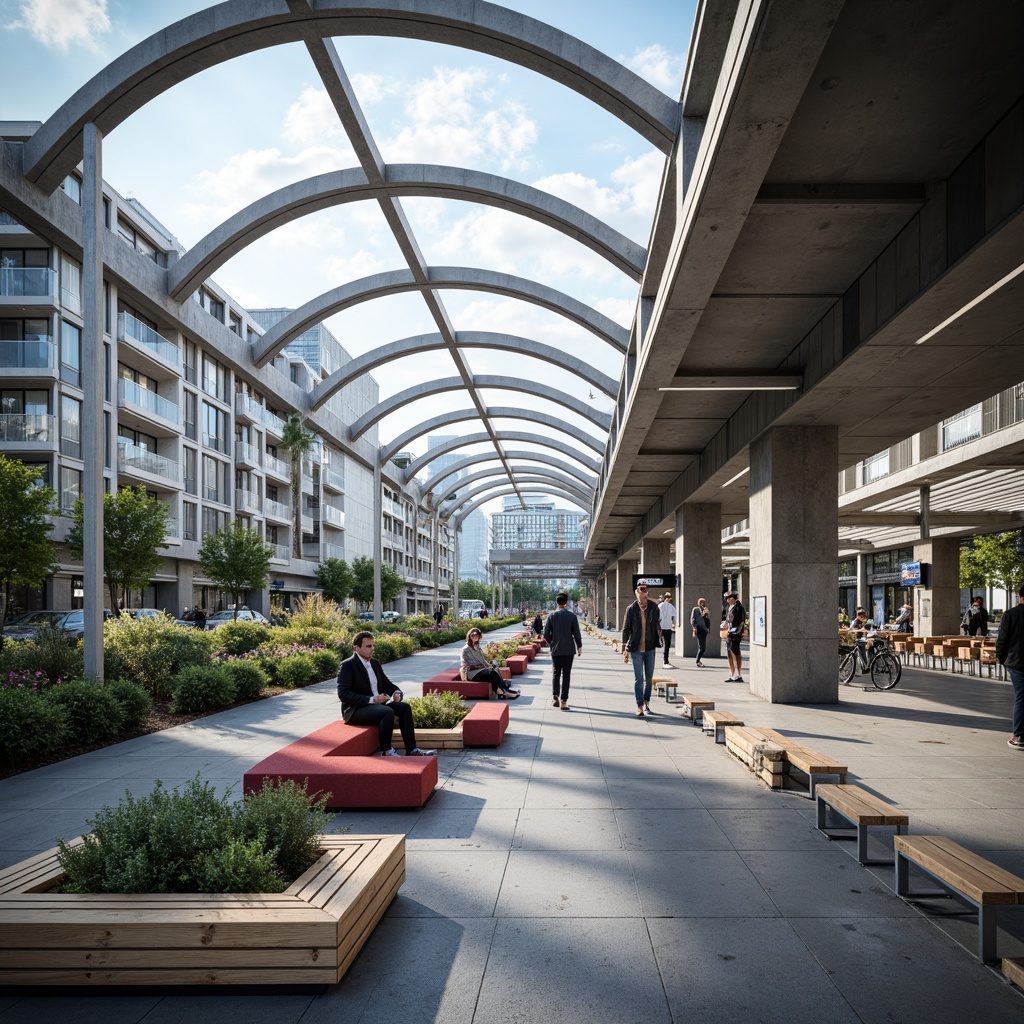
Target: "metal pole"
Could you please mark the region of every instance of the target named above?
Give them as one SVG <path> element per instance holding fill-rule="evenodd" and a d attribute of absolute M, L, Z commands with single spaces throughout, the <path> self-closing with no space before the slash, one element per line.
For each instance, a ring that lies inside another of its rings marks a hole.
<path fill-rule="evenodd" d="M 383 495 L 380 460 L 379 455 L 374 461 L 374 491 L 375 499 L 373 505 L 374 510 L 373 543 L 374 558 L 373 565 L 373 612 L 375 621 L 381 621 L 382 608 L 381 593 L 381 563 L 383 556 L 382 547 Z"/>
<path fill-rule="evenodd" d="M 102 682 L 104 675 L 103 633 L 104 587 L 103 488 L 104 451 L 104 418 L 103 414 L 105 359 L 104 353 L 103 276 L 102 134 L 92 122 L 83 128 L 83 296 L 84 330 L 82 340 L 82 359 L 83 411 L 81 429 L 83 462 L 83 497 L 84 513 L 83 554 L 84 672 L 86 677 Z"/>

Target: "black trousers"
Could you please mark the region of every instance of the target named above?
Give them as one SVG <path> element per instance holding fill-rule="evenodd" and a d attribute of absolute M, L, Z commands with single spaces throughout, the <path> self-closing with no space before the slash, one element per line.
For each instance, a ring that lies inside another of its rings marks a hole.
<path fill-rule="evenodd" d="M 674 630 L 668 629 L 670 630 L 663 630 L 663 664 L 668 665 L 669 663 L 669 655 L 672 645 Z"/>
<path fill-rule="evenodd" d="M 695 634 L 697 645 L 696 661 L 701 662 L 704 656 L 708 631 L 702 631 L 698 629 Z"/>
<path fill-rule="evenodd" d="M 510 688 L 497 670 L 492 668 L 486 671 L 479 672 L 472 677 L 472 682 L 484 681 L 489 683 L 493 691 L 509 692 Z"/>
<path fill-rule="evenodd" d="M 569 692 L 571 672 L 574 655 L 551 655 L 553 677 L 552 675 L 553 695 L 563 701 L 567 701 Z"/>
<path fill-rule="evenodd" d="M 379 744 L 382 751 L 391 750 L 394 725 L 397 718 L 405 749 L 407 753 L 417 747 L 411 707 L 403 701 L 386 705 L 373 703 L 355 708 L 345 720 L 348 724 L 359 725 L 377 725 L 379 732 Z"/>

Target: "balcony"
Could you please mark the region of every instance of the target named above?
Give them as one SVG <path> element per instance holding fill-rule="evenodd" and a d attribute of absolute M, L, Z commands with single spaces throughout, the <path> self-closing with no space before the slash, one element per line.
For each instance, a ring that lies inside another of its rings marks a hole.
<path fill-rule="evenodd" d="M 43 267 L 26 268 L 14 267 L 0 267 L 0 299 L 30 300 L 19 304 L 40 304 L 45 300 L 51 300 L 45 303 L 49 305 L 55 295 L 56 273 L 52 269 Z"/>
<path fill-rule="evenodd" d="M 267 545 L 271 549 L 270 558 L 271 561 L 282 562 L 286 563 L 291 561 L 291 549 L 288 545 L 274 544 L 271 543 Z"/>
<path fill-rule="evenodd" d="M 179 347 L 125 311 L 118 315 L 118 341 L 123 342 L 131 342 L 157 356 L 166 363 L 176 368 L 181 364 Z"/>
<path fill-rule="evenodd" d="M 268 519 L 273 519 L 287 523 L 291 523 L 291 510 L 288 506 L 274 500 L 268 498 L 264 498 L 263 505 L 264 514 Z"/>
<path fill-rule="evenodd" d="M 279 438 L 283 438 L 284 426 L 284 421 L 274 414 L 266 410 L 261 410 L 261 421 L 269 433 L 274 435 Z"/>
<path fill-rule="evenodd" d="M 328 504 L 322 504 L 320 510 L 321 520 L 323 524 L 339 528 L 344 530 L 345 524 L 345 513 L 342 511 Z"/>
<path fill-rule="evenodd" d="M 180 411 L 176 404 L 124 377 L 119 377 L 118 382 L 118 408 L 146 421 L 144 428 L 149 426 L 154 420 L 177 428 L 180 422 Z"/>
<path fill-rule="evenodd" d="M 239 393 L 235 395 L 235 412 L 236 416 L 252 424 L 256 424 L 261 423 L 264 410 L 262 406 L 248 394 Z"/>
<path fill-rule="evenodd" d="M 279 480 L 290 481 L 290 466 L 288 462 L 276 458 L 268 453 L 264 453 L 263 457 L 264 463 L 263 467 L 267 476 L 275 478 Z"/>
<path fill-rule="evenodd" d="M 54 445 L 57 440 L 56 415 L 48 414 L 0 414 L 0 443 L 13 444 L 39 444 Z"/>
<path fill-rule="evenodd" d="M 261 468 L 261 451 L 256 447 L 243 441 L 235 441 L 235 459 L 236 465 L 243 465 L 253 469 L 257 469 Z"/>
<path fill-rule="evenodd" d="M 31 378 L 56 377 L 57 357 L 56 345 L 47 337 L 17 341 L 0 341 L 0 376 L 22 379 Z"/>
<path fill-rule="evenodd" d="M 307 560 L 314 561 L 319 561 L 321 558 L 321 546 L 319 541 L 308 542 L 304 541 L 302 545 L 302 557 Z"/>
<path fill-rule="evenodd" d="M 180 526 L 178 519 L 170 516 L 166 521 L 165 536 L 165 546 L 170 545 L 180 545 L 181 541 Z"/>
<path fill-rule="evenodd" d="M 241 513 L 260 514 L 262 502 L 258 493 L 242 489 L 236 489 L 235 496 L 235 507 L 237 512 Z"/>
<path fill-rule="evenodd" d="M 345 479 L 343 474 L 323 466 L 321 473 L 321 483 L 324 488 L 340 493 L 345 493 Z"/>
<path fill-rule="evenodd" d="M 118 472 L 146 482 L 152 482 L 153 478 L 158 478 L 160 482 L 177 483 L 179 479 L 179 464 L 128 441 L 118 440 Z"/>
<path fill-rule="evenodd" d="M 404 507 L 401 503 L 386 499 L 384 502 L 384 510 L 390 513 L 395 518 L 399 520 L 404 520 L 405 511 Z"/>
<path fill-rule="evenodd" d="M 344 545 L 340 545 L 324 543 L 322 547 L 322 559 L 334 558 L 344 560 L 345 558 L 345 549 Z"/>

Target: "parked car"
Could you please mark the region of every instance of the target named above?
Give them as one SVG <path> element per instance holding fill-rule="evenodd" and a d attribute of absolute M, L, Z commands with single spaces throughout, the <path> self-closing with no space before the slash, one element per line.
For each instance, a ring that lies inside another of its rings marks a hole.
<path fill-rule="evenodd" d="M 150 608 L 139 608 L 135 609 L 126 609 L 127 613 L 134 619 L 162 618 L 160 617 L 174 618 L 171 614 L 162 609 Z"/>
<path fill-rule="evenodd" d="M 237 617 L 235 610 L 229 609 L 215 613 L 207 617 L 206 630 L 214 629 L 226 623 L 234 621 L 245 622 L 256 622 L 267 626 L 271 625 L 270 621 L 258 611 L 246 608 L 237 609 Z"/>
<path fill-rule="evenodd" d="M 76 640 L 84 637 L 84 612 L 80 610 L 59 611 L 51 610 L 39 610 L 32 612 L 27 612 L 13 620 L 4 627 L 4 639 L 22 640 L 34 639 L 40 629 L 49 626 L 61 631 L 68 638 Z M 104 609 L 104 619 L 112 617 L 110 609 Z"/>
<path fill-rule="evenodd" d="M 382 612 L 382 621 L 388 623 L 400 622 L 404 617 L 396 611 L 389 610 Z"/>

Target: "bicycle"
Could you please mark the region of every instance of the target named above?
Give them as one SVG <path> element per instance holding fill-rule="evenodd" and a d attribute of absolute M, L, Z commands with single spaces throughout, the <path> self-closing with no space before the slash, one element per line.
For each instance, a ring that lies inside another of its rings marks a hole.
<path fill-rule="evenodd" d="M 838 680 L 841 685 L 850 685 L 855 675 L 859 673 L 870 675 L 872 684 L 879 690 L 889 690 L 899 683 L 902 672 L 902 666 L 899 659 L 893 651 L 888 641 L 871 631 L 865 636 L 858 637 L 853 646 L 839 644 Z M 866 642 L 870 638 L 873 644 L 870 657 L 868 657 Z"/>

